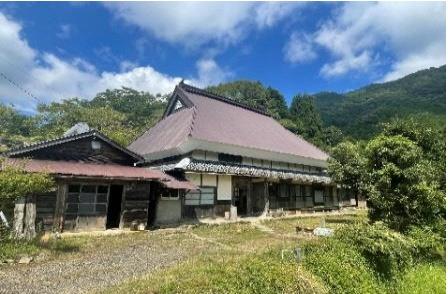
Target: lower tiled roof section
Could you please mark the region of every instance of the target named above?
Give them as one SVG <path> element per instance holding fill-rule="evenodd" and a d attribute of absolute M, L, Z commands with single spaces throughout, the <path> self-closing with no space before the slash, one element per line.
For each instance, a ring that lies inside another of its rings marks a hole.
<path fill-rule="evenodd" d="M 63 161 L 24 159 L 8 158 L 3 163 L 0 170 L 6 165 L 18 167 L 28 172 L 44 172 L 56 177 L 62 177 L 67 176 L 71 177 L 94 178 L 113 180 L 136 181 L 157 181 L 167 188 L 176 189 L 197 190 L 196 186 L 190 182 L 185 180 L 179 180 L 171 176 L 166 174 L 162 171 L 155 169 L 150 170 L 143 168 L 110 164 L 98 164 Z"/>
<path fill-rule="evenodd" d="M 259 177 L 273 179 L 293 180 L 308 183 L 312 183 L 331 184 L 331 178 L 325 174 L 313 174 L 295 171 L 274 169 L 269 169 L 261 167 L 233 164 L 222 162 L 215 162 L 192 159 L 190 163 L 182 169 L 186 171 L 203 172 L 230 174 L 242 176 Z M 178 162 L 157 166 L 158 169 L 165 171 L 173 170 Z"/>

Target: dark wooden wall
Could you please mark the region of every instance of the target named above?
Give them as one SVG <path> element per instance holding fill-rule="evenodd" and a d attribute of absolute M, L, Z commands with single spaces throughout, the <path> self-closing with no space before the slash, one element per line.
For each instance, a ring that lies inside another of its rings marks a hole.
<path fill-rule="evenodd" d="M 92 149 L 91 143 L 93 139 L 91 136 L 73 141 L 37 150 L 27 152 L 13 157 L 27 157 L 35 159 L 48 160 L 54 160 L 77 161 L 85 162 L 106 163 L 113 163 L 127 165 L 131 165 L 136 161 L 133 157 L 120 150 L 119 150 L 108 143 L 99 139 L 94 139 L 101 143 L 101 148 L 97 150 Z"/>
<path fill-rule="evenodd" d="M 125 197 L 123 205 L 122 217 L 121 226 L 124 228 L 130 227 L 134 221 L 139 224 L 141 223 L 146 225 L 148 221 L 148 211 L 150 196 L 150 184 L 148 183 L 146 184 L 141 184 L 131 185 L 126 188 L 125 186 Z"/>

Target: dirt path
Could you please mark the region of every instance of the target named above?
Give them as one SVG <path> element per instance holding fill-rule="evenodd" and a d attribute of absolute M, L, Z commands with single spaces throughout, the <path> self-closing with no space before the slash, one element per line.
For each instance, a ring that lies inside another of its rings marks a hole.
<path fill-rule="evenodd" d="M 113 250 L 106 250 L 99 248 L 93 253 L 76 257 L 72 259 L 60 259 L 37 264 L 5 266 L 0 267 L 0 293 L 83 293 L 112 286 L 125 280 L 143 275 L 155 270 L 175 264 L 185 258 L 189 253 L 188 246 L 183 246 L 172 240 L 167 240 L 165 244 L 157 244 L 150 242 L 139 242 L 134 246 L 127 246 Z"/>

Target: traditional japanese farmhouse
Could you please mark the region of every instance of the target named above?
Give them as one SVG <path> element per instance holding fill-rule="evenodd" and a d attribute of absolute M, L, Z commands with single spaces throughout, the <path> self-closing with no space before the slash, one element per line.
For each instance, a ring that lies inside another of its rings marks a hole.
<path fill-rule="evenodd" d="M 170 199 L 166 198 L 160 208 L 166 216 L 165 221 L 177 220 L 181 218 L 223 216 L 236 207 L 238 215 L 258 215 L 267 213 L 273 210 L 325 210 L 338 209 L 342 206 L 356 204 L 353 200 L 333 183 L 326 172 L 328 156 L 325 152 L 284 128 L 274 119 L 264 112 L 227 98 L 193 87 L 181 82 L 175 89 L 170 99 L 162 119 L 157 124 L 127 147 L 144 158 L 139 164 L 151 170 L 156 169 L 164 171 L 173 175 L 185 177 L 200 188 Z"/>
<path fill-rule="evenodd" d="M 47 172 L 54 178 L 56 185 L 54 190 L 44 195 L 26 195 L 16 203 L 14 212 L 15 216 L 14 224 L 16 233 L 20 235 L 24 228 L 48 231 L 80 231 L 113 228 L 145 227 L 154 225 L 159 219 L 163 222 L 165 215 L 157 213 L 157 202 L 161 197 L 173 198 L 197 187 L 186 181 L 177 179 L 158 170 L 151 170 L 135 167 L 135 163 L 143 161 L 142 157 L 127 149 L 122 147 L 96 130 L 84 130 L 80 132 L 75 130 L 64 137 L 27 146 L 9 151 L 3 165 L 16 165 L 28 172 Z"/>

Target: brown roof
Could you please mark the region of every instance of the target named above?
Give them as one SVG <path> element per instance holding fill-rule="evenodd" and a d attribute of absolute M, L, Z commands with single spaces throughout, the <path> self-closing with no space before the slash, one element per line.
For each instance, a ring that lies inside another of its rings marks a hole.
<path fill-rule="evenodd" d="M 128 149 L 139 154 L 146 154 L 171 149 L 179 146 L 190 135 L 195 109 L 193 108 L 187 108 L 171 115 L 162 120 L 152 128 L 147 131 L 128 146 Z"/>
<path fill-rule="evenodd" d="M 181 83 L 174 92 L 173 97 L 184 97 L 192 106 L 168 115 L 155 126 L 130 145 L 129 149 L 142 155 L 175 148 L 190 137 L 206 141 L 233 145 L 293 155 L 325 161 L 329 157 L 326 153 L 305 140 L 289 131 L 279 124 L 276 120 L 257 109 L 253 109 L 249 107 L 231 100 Z"/>
<path fill-rule="evenodd" d="M 153 180 L 161 183 L 168 188 L 194 190 L 198 187 L 187 181 L 179 180 L 159 170 L 125 166 L 110 164 L 100 164 L 45 160 L 25 159 L 8 158 L 4 163 L 5 165 L 16 166 L 22 168 L 28 172 L 44 172 L 57 177 L 69 176 L 72 177 L 82 177 L 97 178 L 113 180 L 140 181 L 149 181 Z"/>

